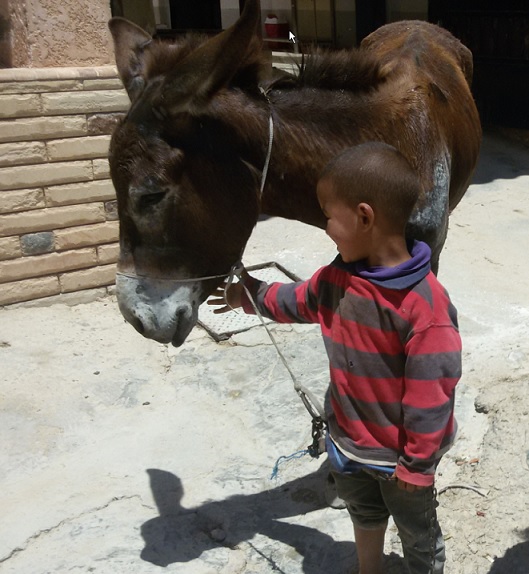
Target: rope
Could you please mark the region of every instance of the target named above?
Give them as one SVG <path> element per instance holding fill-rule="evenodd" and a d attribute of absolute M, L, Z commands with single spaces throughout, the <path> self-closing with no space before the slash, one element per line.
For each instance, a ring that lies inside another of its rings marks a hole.
<path fill-rule="evenodd" d="M 309 453 L 309 449 L 304 449 L 287 456 L 280 456 L 277 460 L 273 468 L 272 473 L 270 479 L 276 479 L 279 471 L 278 465 L 289 460 L 302 458 L 304 456 Z"/>
<path fill-rule="evenodd" d="M 116 275 L 137 279 L 147 279 L 157 281 L 162 281 L 172 283 L 184 283 L 208 280 L 220 278 L 227 278 L 227 284 L 226 291 L 233 282 L 234 278 L 239 278 L 244 268 L 241 259 L 230 268 L 228 273 L 206 276 L 180 279 L 164 278 L 158 278 L 142 274 L 127 272 L 116 271 Z"/>
<path fill-rule="evenodd" d="M 283 364 L 290 376 L 293 382 L 295 391 L 301 399 L 307 410 L 314 420 L 322 421 L 326 421 L 325 413 L 319 401 L 314 394 L 302 385 L 297 379 L 280 349 L 272 333 L 268 327 L 254 300 L 252 295 L 244 283 L 242 282 L 243 287 L 248 297 L 255 312 L 266 331 L 278 354 Z"/>
<path fill-rule="evenodd" d="M 269 166 L 272 152 L 274 135 L 274 125 L 272 113 L 270 113 L 269 120 L 269 140 L 267 154 L 265 162 L 262 173 L 261 183 L 260 190 L 260 196 L 262 197 L 266 181 Z"/>

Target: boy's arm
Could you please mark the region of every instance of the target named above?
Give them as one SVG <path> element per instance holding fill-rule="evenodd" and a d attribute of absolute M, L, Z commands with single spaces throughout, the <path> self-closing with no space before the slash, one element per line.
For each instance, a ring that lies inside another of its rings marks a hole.
<path fill-rule="evenodd" d="M 254 304 L 262 315 L 277 322 L 286 323 L 293 323 L 318 322 L 318 312 L 317 289 L 320 270 L 310 280 L 293 283 L 276 283 L 268 284 L 245 273 L 241 278 L 242 282 L 231 285 L 225 296 L 223 288 L 219 288 L 215 293 L 216 297 L 207 303 L 211 305 L 220 307 L 213 312 L 222 313 L 241 306 L 246 313 L 255 314 Z"/>
<path fill-rule="evenodd" d="M 269 284 L 251 277 L 249 281 L 243 280 L 245 288 L 241 296 L 242 308 L 246 313 L 255 314 L 254 304 L 262 315 L 281 323 L 311 323 L 318 322 L 318 307 L 317 294 L 319 270 L 310 280 L 291 283 L 281 283 L 277 282 Z"/>
<path fill-rule="evenodd" d="M 428 486 L 433 484 L 436 467 L 442 455 L 451 445 L 454 438 L 456 427 L 454 416 L 454 407 L 455 387 L 461 375 L 461 340 L 456 327 L 447 325 L 431 327 L 414 335 L 407 346 L 407 356 L 405 378 L 405 389 L 402 401 L 403 417 L 403 430 L 405 437 L 404 451 L 400 458 L 396 471 L 396 477 L 405 482 L 419 486 Z"/>

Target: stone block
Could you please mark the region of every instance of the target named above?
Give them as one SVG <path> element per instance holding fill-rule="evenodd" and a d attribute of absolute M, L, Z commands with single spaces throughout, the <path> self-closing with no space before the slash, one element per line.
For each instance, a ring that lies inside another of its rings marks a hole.
<path fill-rule="evenodd" d="M 8 237 L 0 239 L 0 261 L 18 258 L 22 255 L 19 237 Z M 98 258 L 99 260 L 99 253 Z"/>
<path fill-rule="evenodd" d="M 12 190 L 66 183 L 88 181 L 92 179 L 92 165 L 90 161 L 74 161 L 70 162 L 54 163 L 26 166 L 19 166 L 0 168 L 0 190 Z"/>
<path fill-rule="evenodd" d="M 35 164 L 43 163 L 47 161 L 46 146 L 43 142 L 12 142 L 0 144 L 0 167 Z"/>
<path fill-rule="evenodd" d="M 55 231 L 55 241 L 56 249 L 60 251 L 75 249 L 81 247 L 110 243 L 118 241 L 119 237 L 119 224 L 116 222 L 107 222 L 98 224 L 81 226 Z"/>
<path fill-rule="evenodd" d="M 83 90 L 83 82 L 78 79 L 65 79 L 63 80 L 38 80 L 22 82 L 0 82 L 0 94 L 10 94 L 33 93 L 49 92 L 72 91 L 79 91 Z"/>
<path fill-rule="evenodd" d="M 97 255 L 99 265 L 104 265 L 114 263 L 118 261 L 120 249 L 119 243 L 115 243 L 111 244 L 102 245 L 97 247 Z"/>
<path fill-rule="evenodd" d="M 55 238 L 53 232 L 44 232 L 22 235 L 20 238 L 20 245 L 24 256 L 38 255 L 53 252 L 55 248 Z"/>
<path fill-rule="evenodd" d="M 94 247 L 85 249 L 60 253 L 51 253 L 38 256 L 24 257 L 18 259 L 0 262 L 0 283 L 12 282 L 36 277 L 56 274 L 71 270 L 83 269 L 93 266 L 97 264 L 97 255 Z"/>
<path fill-rule="evenodd" d="M 58 277 L 52 276 L 15 282 L 0 284 L 0 305 L 5 305 L 42 298 L 60 294 L 60 285 Z"/>
<path fill-rule="evenodd" d="M 59 304 L 69 306 L 74 306 L 88 303 L 108 297 L 110 287 L 100 287 L 102 288 L 84 290 L 77 292 L 59 294 L 37 299 L 30 301 L 26 301 L 9 305 L 9 309 L 24 308 L 31 308 L 50 307 Z"/>
<path fill-rule="evenodd" d="M 85 91 L 108 90 L 123 90 L 124 88 L 121 80 L 118 76 L 117 78 L 107 78 L 87 79 L 83 81 L 83 88 Z"/>
<path fill-rule="evenodd" d="M 130 101 L 125 91 L 113 90 L 105 90 L 101 91 L 89 91 L 65 93 L 42 94 L 42 110 L 45 115 L 61 115 L 85 113 L 84 114 L 106 112 L 121 112 L 126 111 L 129 107 Z"/>
<path fill-rule="evenodd" d="M 11 214 L 6 215 L 0 218 L 0 237 L 52 230 L 81 225 L 105 222 L 104 205 L 101 203 L 79 205 L 41 209 L 36 211 Z"/>
<path fill-rule="evenodd" d="M 109 135 L 112 134 L 120 119 L 124 117 L 125 113 L 109 113 L 107 114 L 95 114 L 88 116 L 87 120 L 88 132 L 89 135 L 100 135 L 105 134 Z"/>
<path fill-rule="evenodd" d="M 110 171 L 108 159 L 96 159 L 92 161 L 93 167 L 93 175 L 94 179 L 106 179 L 110 178 Z"/>
<path fill-rule="evenodd" d="M 7 120 L 0 122 L 0 142 L 32 141 L 81 136 L 87 134 L 87 128 L 86 117 L 83 115 L 75 115 L 76 116 L 26 118 Z"/>
<path fill-rule="evenodd" d="M 48 207 L 52 207 L 64 205 L 79 204 L 97 201 L 105 201 L 115 198 L 115 193 L 114 188 L 110 180 L 99 180 L 84 183 L 80 183 L 49 187 L 45 189 L 46 202 Z"/>
<path fill-rule="evenodd" d="M 118 213 L 117 200 L 112 200 L 110 201 L 106 201 L 104 205 L 106 217 L 107 221 L 117 221 L 118 219 Z M 113 187 L 112 185 L 112 189 L 114 189 Z"/>
<path fill-rule="evenodd" d="M 0 95 L 0 119 L 37 116 L 41 114 L 41 108 L 40 95 L 36 94 L 12 94 L 8 95 Z"/>
<path fill-rule="evenodd" d="M 25 190 L 5 191 L 0 192 L 0 214 L 12 213 L 43 208 L 46 206 L 45 201 L 44 191 L 40 189 L 29 189 Z M 0 219 L 0 230 L 2 224 Z"/>
<path fill-rule="evenodd" d="M 46 145 L 50 161 L 59 161 L 78 160 L 90 158 L 106 158 L 108 155 L 108 150 L 110 142 L 110 135 L 103 135 L 101 136 L 90 136 L 79 138 L 72 138 L 48 141 Z"/>
<path fill-rule="evenodd" d="M 115 284 L 115 280 L 116 264 L 102 266 L 96 267 L 85 270 L 62 274 L 59 277 L 62 292 L 65 293 Z"/>

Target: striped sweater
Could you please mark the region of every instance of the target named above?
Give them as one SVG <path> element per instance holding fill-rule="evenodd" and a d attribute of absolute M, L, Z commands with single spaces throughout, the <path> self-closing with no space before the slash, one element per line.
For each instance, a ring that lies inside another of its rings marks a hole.
<path fill-rule="evenodd" d="M 295 322 L 320 324 L 330 364 L 330 396 L 328 417 L 329 431 L 334 443 L 349 459 L 365 464 L 396 467 L 396 477 L 419 486 L 433 485 L 435 469 L 441 457 L 452 445 L 456 430 L 454 407 L 455 387 L 461 375 L 461 341 L 458 331 L 456 311 L 447 293 L 430 270 L 430 249 L 425 243 L 415 242 L 411 251 L 412 259 L 394 268 L 367 268 L 362 262 L 344 263 L 339 255 L 331 264 L 320 269 L 307 281 L 288 284 L 274 283 L 269 285 L 252 278 L 247 284 L 262 314 L 281 323 Z M 243 309 L 249 313 L 253 312 L 252 303 L 243 295 Z"/>

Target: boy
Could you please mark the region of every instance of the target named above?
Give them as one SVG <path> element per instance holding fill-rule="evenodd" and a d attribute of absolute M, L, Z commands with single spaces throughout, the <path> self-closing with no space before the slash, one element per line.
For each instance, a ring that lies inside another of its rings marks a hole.
<path fill-rule="evenodd" d="M 441 574 L 444 569 L 444 543 L 436 515 L 435 470 L 443 454 L 449 449 L 455 437 L 454 391 L 461 374 L 461 346 L 455 310 L 447 294 L 430 269 L 430 249 L 424 242 L 406 242 L 405 227 L 421 190 L 418 178 L 404 157 L 393 146 L 373 141 L 346 150 L 326 167 L 317 185 L 318 200 L 327 219 L 327 233 L 336 244 L 340 255 L 306 282 L 268 285 L 246 275 L 243 280 L 263 314 L 280 322 L 319 322 L 330 362 L 330 411 L 328 415 L 327 449 L 338 494 L 345 502 L 353 523 L 361 574 L 382 574 L 385 530 L 389 516 L 393 517 L 401 538 L 405 562 L 410 574 Z M 252 314 L 253 308 L 242 284 L 231 285 L 224 299 L 211 300 L 212 305 L 226 305 L 214 312 L 224 312 L 237 306 Z"/>

